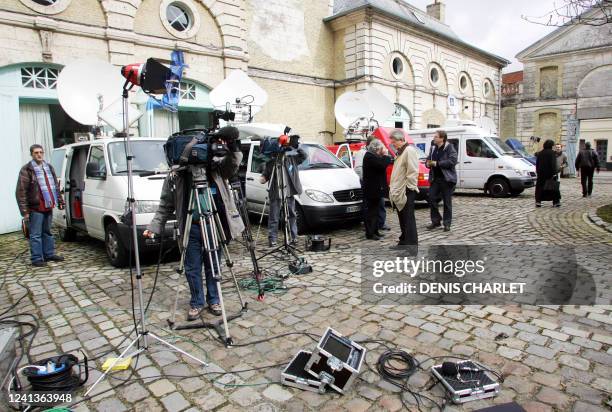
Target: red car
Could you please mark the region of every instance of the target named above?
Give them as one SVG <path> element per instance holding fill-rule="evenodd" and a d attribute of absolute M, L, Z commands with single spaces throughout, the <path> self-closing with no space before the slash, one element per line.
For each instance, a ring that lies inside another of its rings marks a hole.
<path fill-rule="evenodd" d="M 346 164 L 354 169 L 354 154 L 365 146 L 366 142 L 346 142 L 325 146 Z M 426 154 L 416 146 L 415 147 L 419 153 L 419 158 L 420 162 L 419 167 L 418 184 L 419 192 L 417 196 L 417 200 L 427 200 L 429 188 L 429 170 L 425 165 Z M 388 150 L 390 155 L 395 159 L 396 155 L 395 149 L 390 143 L 390 135 L 395 129 L 403 132 L 406 142 L 410 144 L 415 144 L 405 130 L 386 127 L 378 127 L 371 135 L 380 140 Z M 393 165 L 389 165 L 387 169 L 387 183 L 389 184 Z"/>

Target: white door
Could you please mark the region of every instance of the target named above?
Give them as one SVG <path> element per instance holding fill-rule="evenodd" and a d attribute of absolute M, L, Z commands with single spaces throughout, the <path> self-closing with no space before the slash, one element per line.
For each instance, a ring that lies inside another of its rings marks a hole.
<path fill-rule="evenodd" d="M 340 160 L 350 168 L 354 168 L 354 163 L 352 154 L 350 148 L 349 144 L 345 143 L 341 145 L 340 145 L 337 150 L 335 154 Z"/>
<path fill-rule="evenodd" d="M 495 169 L 495 163 L 496 155 L 492 149 L 483 139 L 478 136 L 465 136 L 461 141 L 461 155 L 459 156 L 462 160 L 461 166 L 462 168 L 462 177 L 464 188 L 473 189 L 483 189 L 489 177 Z"/>
<path fill-rule="evenodd" d="M 83 194 L 83 213 L 87 229 L 90 236 L 100 238 L 104 236 L 103 220 L 104 214 L 106 174 L 108 169 L 106 163 L 104 145 L 91 145 L 87 161 L 86 171 Z"/>
<path fill-rule="evenodd" d="M 267 199 L 267 184 L 261 184 L 260 180 L 267 157 L 260 154 L 259 149 L 259 142 L 253 142 L 250 148 L 249 157 L 246 174 L 246 193 L 248 204 L 248 209 L 260 214 Z"/>

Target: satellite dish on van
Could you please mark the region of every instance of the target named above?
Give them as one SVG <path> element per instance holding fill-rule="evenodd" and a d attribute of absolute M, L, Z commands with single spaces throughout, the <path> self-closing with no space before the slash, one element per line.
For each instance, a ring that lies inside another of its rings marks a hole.
<path fill-rule="evenodd" d="M 382 121 L 386 120 L 394 114 L 395 106 L 381 92 L 374 88 L 369 88 L 365 90 L 353 92 L 347 92 L 340 96 L 335 105 L 335 116 L 339 124 L 346 129 L 357 120 L 361 118 L 373 119 Z"/>
<path fill-rule="evenodd" d="M 268 93 L 256 83 L 243 71 L 238 69 L 232 71 L 225 80 L 224 80 L 210 92 L 209 97 L 212 104 L 216 109 L 224 110 L 228 104 L 232 107 L 241 106 L 250 106 L 250 113 L 254 115 L 265 105 L 268 99 Z"/>
<path fill-rule="evenodd" d="M 341 126 L 346 129 L 356 120 L 363 117 L 370 117 L 372 114 L 363 92 L 346 92 L 339 97 L 335 104 L 334 110 L 336 119 Z"/>
<path fill-rule="evenodd" d="M 489 117 L 485 116 L 481 116 L 476 122 L 477 126 L 483 129 L 492 134 L 495 135 L 497 134 L 497 127 L 494 121 L 494 120 Z"/>
<path fill-rule="evenodd" d="M 395 111 L 395 105 L 384 96 L 378 89 L 374 88 L 369 88 L 364 91 L 366 101 L 367 101 L 371 112 L 374 118 L 379 121 L 382 122 L 388 119 L 392 116 Z"/>
<path fill-rule="evenodd" d="M 94 59 L 80 59 L 64 67 L 58 76 L 57 90 L 59 102 L 62 107 L 71 118 L 84 125 L 97 125 L 99 121 L 99 113 L 119 101 L 120 106 L 123 85 L 125 81 L 120 72 L 120 68 L 116 67 L 105 61 Z"/>

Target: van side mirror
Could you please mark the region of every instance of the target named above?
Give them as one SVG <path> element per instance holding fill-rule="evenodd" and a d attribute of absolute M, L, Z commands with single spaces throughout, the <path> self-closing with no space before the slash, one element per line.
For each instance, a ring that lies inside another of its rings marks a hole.
<path fill-rule="evenodd" d="M 105 179 L 106 177 L 106 172 L 99 167 L 98 163 L 92 162 L 88 162 L 86 166 L 86 177 L 91 178 L 98 178 Z"/>

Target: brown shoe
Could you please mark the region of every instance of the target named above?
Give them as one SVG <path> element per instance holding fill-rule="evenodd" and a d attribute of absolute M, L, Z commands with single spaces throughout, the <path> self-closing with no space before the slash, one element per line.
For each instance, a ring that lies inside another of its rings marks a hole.
<path fill-rule="evenodd" d="M 188 312 L 187 319 L 188 321 L 192 321 L 197 319 L 201 316 L 200 315 L 204 308 L 203 307 L 199 308 L 195 308 L 191 307 Z"/>
<path fill-rule="evenodd" d="M 220 316 L 222 314 L 222 310 L 221 305 L 217 303 L 218 304 L 209 304 L 208 309 L 208 311 L 212 314 L 216 316 Z"/>

